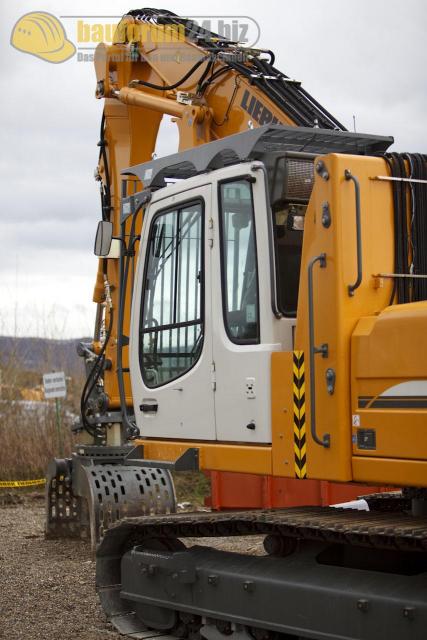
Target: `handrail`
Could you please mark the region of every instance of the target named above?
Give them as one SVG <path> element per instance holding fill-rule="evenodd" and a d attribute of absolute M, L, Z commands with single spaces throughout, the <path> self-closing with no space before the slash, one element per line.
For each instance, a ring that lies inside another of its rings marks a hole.
<path fill-rule="evenodd" d="M 361 284 L 363 275 L 362 266 L 362 249 L 361 226 L 360 190 L 360 184 L 358 178 L 352 174 L 350 170 L 346 169 L 344 173 L 345 179 L 353 181 L 355 188 L 356 219 L 357 250 L 357 278 L 354 284 L 348 286 L 348 292 L 349 296 L 353 296 L 355 291 Z"/>
<path fill-rule="evenodd" d="M 316 427 L 315 367 L 315 355 L 321 353 L 323 358 L 328 356 L 328 344 L 323 344 L 318 347 L 315 346 L 314 325 L 313 283 L 313 270 L 314 266 L 318 261 L 321 268 L 326 268 L 326 254 L 322 253 L 311 260 L 308 266 L 308 309 L 309 331 L 309 359 L 310 369 L 309 373 L 310 377 L 309 385 L 310 389 L 310 425 L 311 435 L 313 439 L 317 444 L 326 448 L 330 448 L 330 434 L 326 433 L 321 439 L 317 434 Z"/>

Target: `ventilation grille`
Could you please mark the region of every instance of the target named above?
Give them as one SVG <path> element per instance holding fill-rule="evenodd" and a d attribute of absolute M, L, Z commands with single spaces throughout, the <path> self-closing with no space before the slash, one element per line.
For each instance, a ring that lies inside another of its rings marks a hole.
<path fill-rule="evenodd" d="M 306 160 L 286 159 L 286 174 L 287 178 L 284 191 L 284 198 L 289 201 L 298 200 L 304 200 L 308 201 L 310 197 L 314 182 L 314 165 L 312 160 Z"/>

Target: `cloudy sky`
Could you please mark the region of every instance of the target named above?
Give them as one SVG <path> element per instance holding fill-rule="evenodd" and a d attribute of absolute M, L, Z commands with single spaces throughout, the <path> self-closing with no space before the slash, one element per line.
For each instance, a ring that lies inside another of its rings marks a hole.
<path fill-rule="evenodd" d="M 1 167 L 0 334 L 72 337 L 91 334 L 94 314 L 91 298 L 97 262 L 92 253 L 94 233 L 100 215 L 98 189 L 93 179 L 93 171 L 97 161 L 97 142 L 102 103 L 94 99 L 95 77 L 92 64 L 71 59 L 65 63 L 53 65 L 10 47 L 10 34 L 20 15 L 36 10 L 49 12 L 56 15 L 121 15 L 131 8 L 128 1 L 43 2 L 35 5 L 28 1 L 1 1 Z M 427 50 L 425 39 L 427 4 L 421 0 L 323 0 L 242 1 L 215 0 L 215 14 L 238 15 L 243 11 L 258 21 L 261 32 L 259 46 L 271 49 L 276 53 L 276 66 L 290 76 L 303 81 L 304 87 L 350 129 L 354 113 L 358 131 L 395 136 L 397 150 L 427 151 L 426 109 L 427 105 Z M 194 16 L 200 13 L 200 2 L 167 2 L 161 4 L 178 14 Z M 75 21 L 63 19 L 68 38 L 75 38 Z M 160 152 L 176 150 L 170 140 L 162 138 Z"/>

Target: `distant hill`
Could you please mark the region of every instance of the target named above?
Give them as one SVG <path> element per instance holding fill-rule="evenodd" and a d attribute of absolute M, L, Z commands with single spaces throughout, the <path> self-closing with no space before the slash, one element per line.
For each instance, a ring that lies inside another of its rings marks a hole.
<path fill-rule="evenodd" d="M 19 367 L 30 371 L 45 372 L 56 370 L 64 370 L 67 375 L 80 375 L 83 371 L 83 361 L 77 354 L 76 350 L 77 344 L 81 341 L 89 342 L 91 338 L 86 338 L 63 340 L 57 340 L 26 337 L 18 338 L 6 336 L 0 336 L 0 368 L 7 365 L 10 360 L 14 361 Z"/>

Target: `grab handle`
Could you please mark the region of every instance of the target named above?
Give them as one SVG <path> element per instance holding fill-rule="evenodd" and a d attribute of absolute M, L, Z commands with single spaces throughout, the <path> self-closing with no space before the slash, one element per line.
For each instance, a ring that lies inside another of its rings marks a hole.
<path fill-rule="evenodd" d="M 320 268 L 326 268 L 326 254 L 322 253 L 311 260 L 308 266 L 308 299 L 309 333 L 309 353 L 310 375 L 309 388 L 310 386 L 310 423 L 311 435 L 313 439 L 317 444 L 326 448 L 330 448 L 330 434 L 324 434 L 322 438 L 317 435 L 316 426 L 316 401 L 315 378 L 315 356 L 320 353 L 324 357 L 328 357 L 328 344 L 323 344 L 318 347 L 315 346 L 313 289 L 313 269 L 316 263 L 319 263 Z"/>
<path fill-rule="evenodd" d="M 352 174 L 350 170 L 346 169 L 344 174 L 346 181 L 350 180 L 354 182 L 355 192 L 356 218 L 357 255 L 357 278 L 354 284 L 348 286 L 348 292 L 349 296 L 353 296 L 355 291 L 361 284 L 363 275 L 362 268 L 362 249 L 361 226 L 360 194 L 360 184 L 358 178 Z"/>

